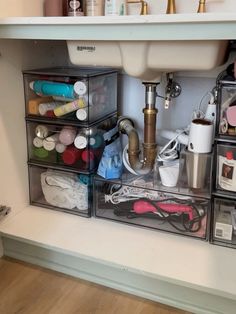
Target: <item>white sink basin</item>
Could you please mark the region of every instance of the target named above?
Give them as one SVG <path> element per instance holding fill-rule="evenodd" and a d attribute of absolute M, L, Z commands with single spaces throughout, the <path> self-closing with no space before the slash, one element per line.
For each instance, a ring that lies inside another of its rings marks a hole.
<path fill-rule="evenodd" d="M 187 71 L 195 71 L 210 70 L 220 65 L 225 61 L 225 57 L 228 41 L 224 40 L 190 40 L 142 41 L 81 41 L 73 40 L 67 42 L 70 60 L 73 64 L 83 66 L 105 66 L 122 68 L 127 74 L 145 81 L 156 81 L 160 79 L 160 75 L 164 72 Z"/>

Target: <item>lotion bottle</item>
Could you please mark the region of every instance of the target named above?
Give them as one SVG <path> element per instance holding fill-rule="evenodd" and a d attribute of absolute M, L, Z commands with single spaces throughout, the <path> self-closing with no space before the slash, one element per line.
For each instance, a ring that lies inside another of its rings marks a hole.
<path fill-rule="evenodd" d="M 63 5 L 62 0 L 45 0 L 44 3 L 44 15 L 47 16 L 62 16 L 63 14 Z"/>
<path fill-rule="evenodd" d="M 104 1 L 102 0 L 86 0 L 86 15 L 89 16 L 100 16 L 104 15 Z"/>

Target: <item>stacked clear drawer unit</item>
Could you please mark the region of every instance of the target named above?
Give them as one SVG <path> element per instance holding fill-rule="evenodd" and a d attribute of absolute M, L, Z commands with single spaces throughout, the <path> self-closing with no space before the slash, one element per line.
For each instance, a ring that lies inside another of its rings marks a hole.
<path fill-rule="evenodd" d="M 181 158 L 180 173 L 176 187 L 167 187 L 162 185 L 158 169 L 148 175 L 140 176 L 124 173 L 121 179 L 109 181 L 97 176 L 94 179 L 94 209 L 96 217 L 147 228 L 189 236 L 199 239 L 208 240 L 209 236 L 209 220 L 211 205 L 211 184 L 210 180 L 211 166 L 211 156 L 208 162 L 208 168 L 203 178 L 201 187 L 199 181 L 192 181 L 192 176 L 188 176 L 186 162 L 188 158 L 184 152 Z M 197 182 L 199 185 L 195 186 Z"/>
<path fill-rule="evenodd" d="M 47 69 L 32 70 L 23 72 L 26 110 L 26 121 L 28 156 L 30 204 L 36 205 L 88 217 L 91 217 L 92 195 L 92 182 L 102 156 L 105 145 L 103 134 L 115 126 L 117 119 L 117 71 L 102 69 L 51 68 Z"/>
<path fill-rule="evenodd" d="M 218 96 L 217 118 L 214 161 L 215 165 L 213 197 L 213 203 L 211 233 L 211 242 L 215 244 L 236 248 L 236 82 L 226 81 L 221 81 L 218 86 Z"/>
<path fill-rule="evenodd" d="M 27 117 L 34 117 L 42 120 L 59 121 L 66 123 L 71 122 L 87 127 L 90 124 L 96 122 L 100 119 L 104 120 L 105 117 L 117 111 L 117 71 L 103 69 L 99 70 L 95 68 L 91 69 L 87 68 L 75 69 L 77 68 L 64 68 L 56 68 L 24 71 L 24 80 L 26 104 L 26 109 Z"/>

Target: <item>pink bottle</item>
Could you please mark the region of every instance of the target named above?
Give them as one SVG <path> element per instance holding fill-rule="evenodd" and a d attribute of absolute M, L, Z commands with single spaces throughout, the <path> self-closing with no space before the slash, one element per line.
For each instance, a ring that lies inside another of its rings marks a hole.
<path fill-rule="evenodd" d="M 75 146 L 69 146 L 71 147 L 67 147 L 65 151 L 63 152 L 62 156 L 63 162 L 67 165 L 71 165 L 75 164 L 80 157 L 81 155 L 81 151 L 74 147 Z"/>
<path fill-rule="evenodd" d="M 86 166 L 86 170 L 87 169 L 91 170 L 95 168 L 95 157 L 94 153 L 90 150 L 89 149 L 85 149 L 85 151 L 84 149 L 81 155 L 81 159 L 85 162 Z"/>
<path fill-rule="evenodd" d="M 64 126 L 59 135 L 59 141 L 63 144 L 67 146 L 72 144 L 74 141 L 77 133 L 76 129 L 70 126 Z"/>

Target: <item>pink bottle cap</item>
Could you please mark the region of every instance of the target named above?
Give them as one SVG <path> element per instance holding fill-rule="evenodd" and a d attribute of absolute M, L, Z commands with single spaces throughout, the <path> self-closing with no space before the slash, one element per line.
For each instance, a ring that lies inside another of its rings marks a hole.
<path fill-rule="evenodd" d="M 56 117 L 53 110 L 48 110 L 45 115 L 46 116 L 52 118 Z"/>
<path fill-rule="evenodd" d="M 89 163 L 91 161 L 93 161 L 95 157 L 93 152 L 90 150 L 84 150 L 82 153 L 81 157 L 84 162 Z"/>
<path fill-rule="evenodd" d="M 233 152 L 231 151 L 227 151 L 226 154 L 226 158 L 229 160 L 233 160 L 234 159 L 233 156 Z"/>

